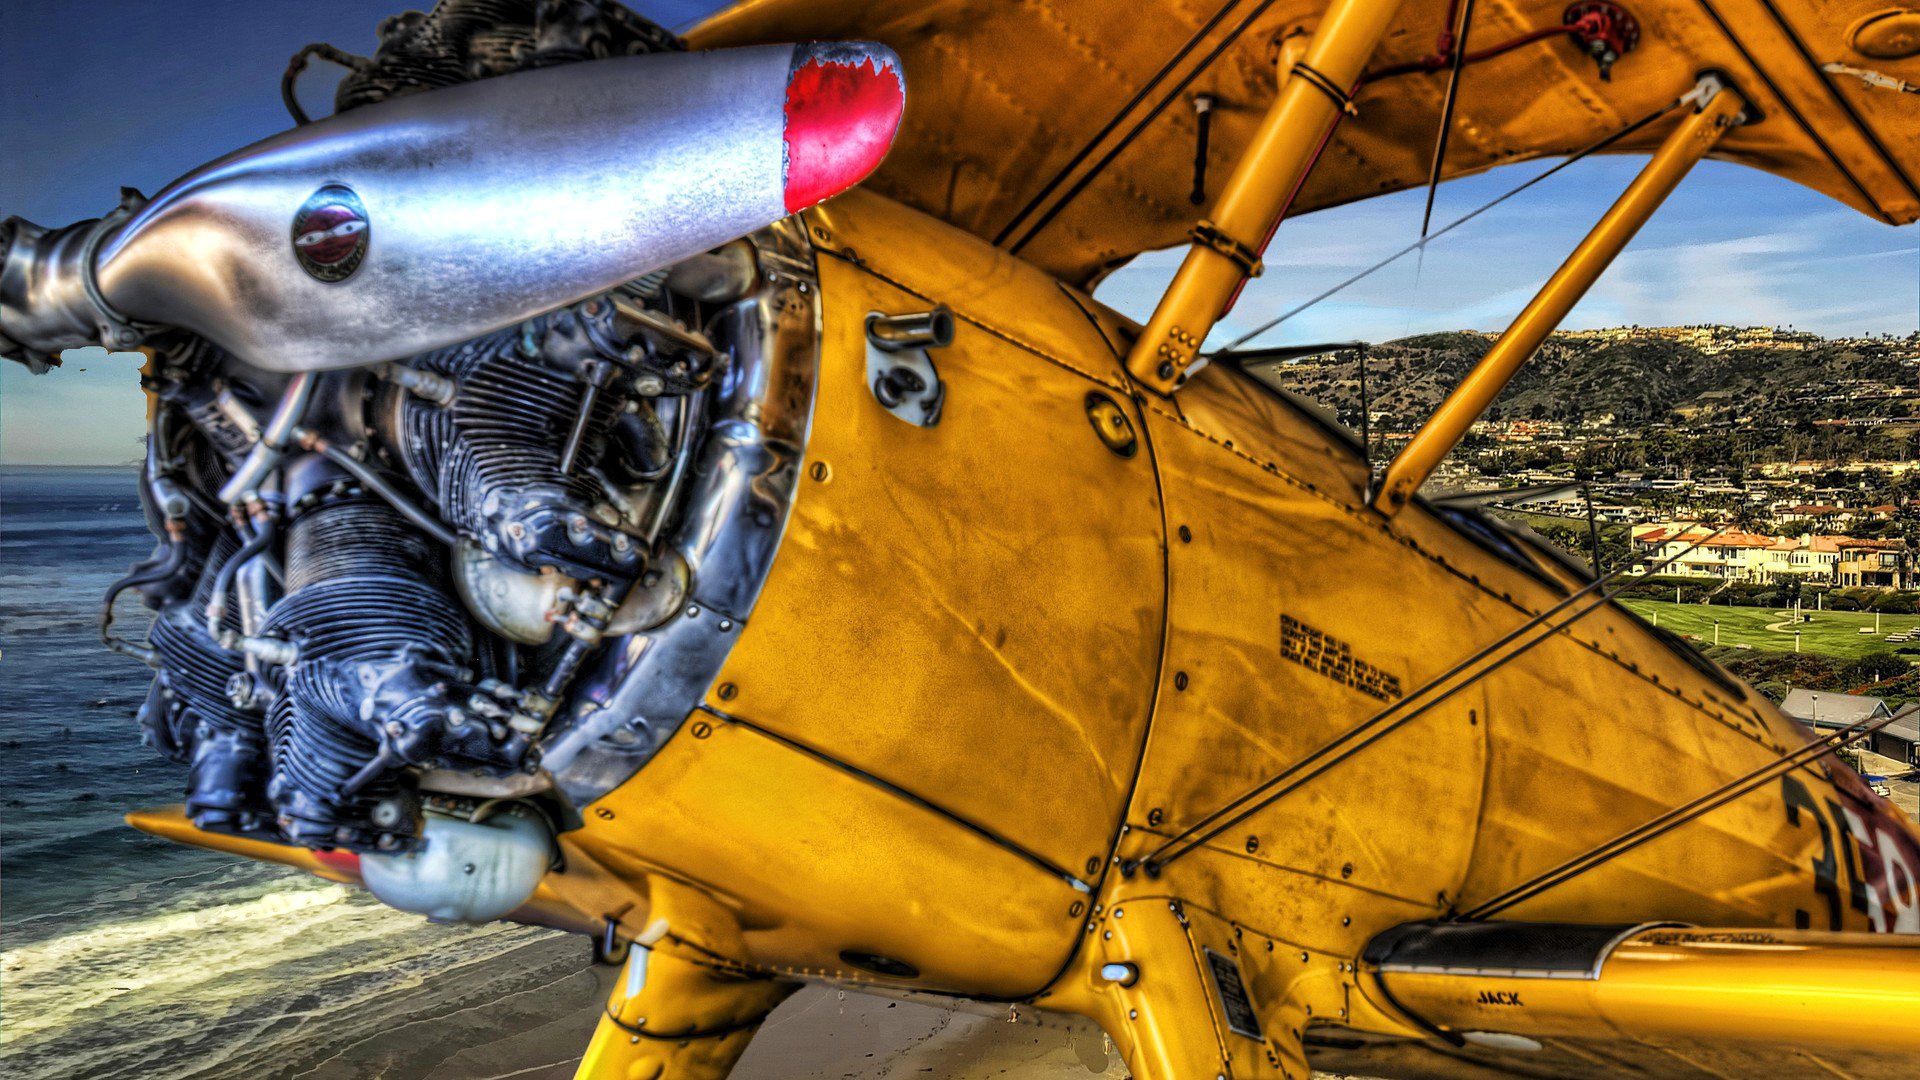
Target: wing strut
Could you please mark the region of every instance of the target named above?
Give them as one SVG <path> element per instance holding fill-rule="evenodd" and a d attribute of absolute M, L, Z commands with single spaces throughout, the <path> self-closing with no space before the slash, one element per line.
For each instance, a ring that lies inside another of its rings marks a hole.
<path fill-rule="evenodd" d="M 1671 132 L 1640 173 L 1504 333 L 1389 464 L 1371 502 L 1375 511 L 1390 517 L 1404 508 L 1424 481 L 1594 283 L 1696 163 L 1710 151 L 1727 130 L 1743 122 L 1748 113 L 1744 99 L 1713 74 L 1703 75 L 1693 94 L 1694 108 Z"/>
<path fill-rule="evenodd" d="M 1681 105 L 1680 99 L 1676 99 L 1570 154 L 1553 165 L 1447 224 L 1424 238 L 1415 241 L 1241 335 L 1211 355 L 1215 359 L 1234 353 L 1249 342 L 1338 293 L 1456 229 L 1580 161 L 1634 134 Z"/>
<path fill-rule="evenodd" d="M 1341 113 L 1353 109 L 1348 90 L 1359 81 L 1365 64 L 1401 6 L 1401 0 L 1332 0 L 1305 52 L 1283 83 L 1247 150 L 1235 166 L 1214 205 L 1213 219 L 1196 225 L 1189 253 L 1126 360 L 1132 376 L 1158 393 L 1171 393 L 1198 358 L 1202 341 L 1243 281 L 1260 271 L 1259 246 L 1284 211 L 1287 198 L 1307 170 L 1324 135 Z"/>

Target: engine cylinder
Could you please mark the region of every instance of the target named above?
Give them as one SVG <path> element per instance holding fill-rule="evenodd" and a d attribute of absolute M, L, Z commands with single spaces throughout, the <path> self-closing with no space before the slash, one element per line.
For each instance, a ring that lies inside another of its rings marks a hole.
<path fill-rule="evenodd" d="M 276 776 L 269 792 L 285 835 L 299 843 L 363 850 L 393 850 L 407 847 L 418 831 L 418 799 L 393 758 L 380 718 L 364 706 L 374 685 L 424 664 L 449 671 L 469 666 L 474 643 L 468 623 L 447 585 L 445 555 L 376 497 L 356 492 L 324 500 L 295 519 L 289 528 L 285 564 L 287 595 L 268 615 L 266 632 L 292 640 L 299 650 L 269 719 Z"/>
<path fill-rule="evenodd" d="M 186 810 L 199 828 L 225 832 L 255 832 L 263 826 L 259 813 L 265 770 L 265 740 L 261 717 L 236 704 L 228 690 L 245 669 L 240 655 L 223 647 L 208 631 L 202 615 L 219 582 L 223 566 L 238 552 L 238 542 L 223 533 L 209 550 L 191 596 L 165 604 L 149 629 L 149 642 L 162 664 L 140 718 L 146 742 L 176 760 L 190 763 Z M 240 632 L 239 605 L 228 598 L 220 629 L 230 633 Z"/>

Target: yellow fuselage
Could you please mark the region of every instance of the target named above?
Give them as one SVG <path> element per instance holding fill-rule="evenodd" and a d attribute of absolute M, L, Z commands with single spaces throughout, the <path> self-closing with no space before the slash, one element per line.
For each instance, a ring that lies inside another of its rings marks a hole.
<path fill-rule="evenodd" d="M 807 213 L 823 310 L 817 402 L 792 515 L 764 591 L 704 704 L 630 781 L 587 809 L 546 889 L 590 924 L 611 917 L 625 939 L 665 928 L 654 953 L 744 977 L 825 978 L 1059 1007 L 1099 1018 L 1141 1076 L 1282 1075 L 1287 1054 L 1221 1044 L 1195 958 L 1203 947 L 1234 957 L 1269 1030 L 1326 1022 L 1380 1033 L 1421 1034 L 1371 994 L 1356 968 L 1365 943 L 1386 928 L 1460 911 L 1804 744 L 1811 736 L 1756 694 L 1686 658 L 1617 606 L 1606 605 L 1155 875 L 1119 868 L 1586 584 L 1580 574 L 1470 535 L 1420 503 L 1387 520 L 1367 508 L 1367 469 L 1347 441 L 1235 371 L 1203 369 L 1173 398 L 1137 393 L 1123 371 L 1135 327 L 1071 288 L 976 238 L 859 191 Z M 1913 830 L 1890 813 L 1865 821 L 1817 762 L 1502 915 L 1538 921 L 1887 930 L 1920 917 L 1909 894 L 1859 904 L 1865 851 L 1911 849 Z M 954 344 L 930 353 L 947 390 L 940 422 L 923 428 L 889 415 L 868 387 L 865 318 L 938 305 L 959 321 Z M 1109 449 L 1088 414 L 1101 397 L 1120 407 L 1139 442 L 1131 458 Z M 1112 962 L 1138 966 L 1131 987 L 1097 977 Z"/>

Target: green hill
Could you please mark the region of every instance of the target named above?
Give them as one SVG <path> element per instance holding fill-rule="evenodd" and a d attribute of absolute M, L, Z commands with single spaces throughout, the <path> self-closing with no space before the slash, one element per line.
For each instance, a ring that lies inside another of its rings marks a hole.
<path fill-rule="evenodd" d="M 1615 424 L 1630 427 L 1683 420 L 1691 425 L 1739 424 L 1761 419 L 1774 423 L 1874 417 L 1905 418 L 1920 416 L 1920 341 L 1829 342 L 1807 335 L 1789 336 L 1776 345 L 1743 345 L 1709 353 L 1662 330 L 1625 340 L 1553 334 L 1494 404 L 1489 418 L 1580 422 L 1611 414 Z M 1374 346 L 1367 371 L 1373 410 L 1387 414 L 1383 427 L 1408 427 L 1422 420 L 1493 344 L 1494 334 L 1463 331 L 1416 336 Z M 1311 358 L 1276 368 L 1276 376 L 1287 388 L 1321 401 L 1356 421 L 1359 404 L 1359 363 L 1350 355 Z"/>

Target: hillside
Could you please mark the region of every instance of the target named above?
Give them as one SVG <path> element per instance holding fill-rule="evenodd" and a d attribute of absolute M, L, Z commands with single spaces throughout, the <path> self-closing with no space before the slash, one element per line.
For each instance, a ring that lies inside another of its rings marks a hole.
<path fill-rule="evenodd" d="M 1669 421 L 1695 427 L 1844 420 L 1920 418 L 1920 342 L 1910 339 L 1825 341 L 1808 335 L 1777 334 L 1752 342 L 1737 335 L 1769 333 L 1686 329 L 1585 332 L 1553 335 L 1494 404 L 1489 419 L 1606 422 L 1632 428 Z M 1367 370 L 1372 411 L 1381 429 L 1414 427 L 1490 348 L 1496 335 L 1477 332 L 1452 332 L 1411 337 L 1373 347 Z M 1345 419 L 1358 421 L 1359 364 L 1351 354 L 1312 358 L 1274 368 L 1274 378 L 1289 389 L 1333 406 Z"/>

